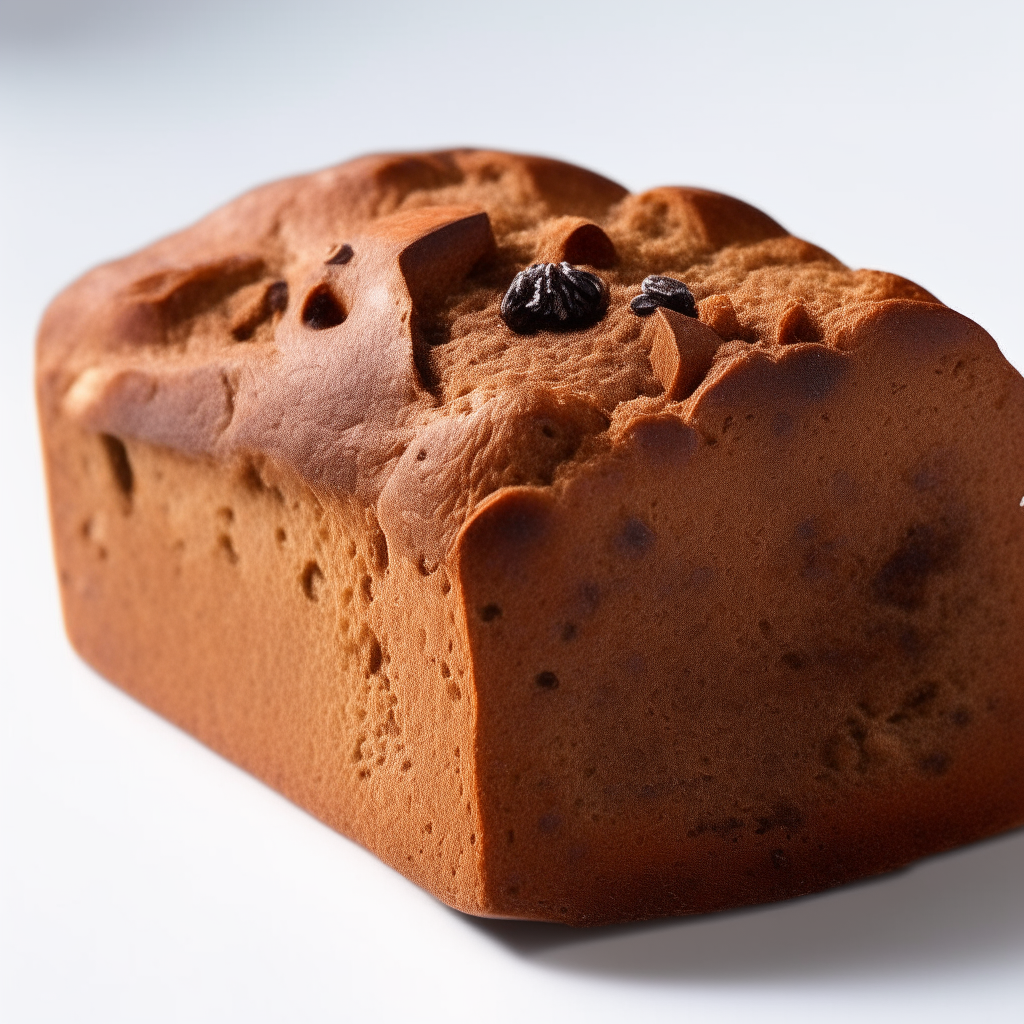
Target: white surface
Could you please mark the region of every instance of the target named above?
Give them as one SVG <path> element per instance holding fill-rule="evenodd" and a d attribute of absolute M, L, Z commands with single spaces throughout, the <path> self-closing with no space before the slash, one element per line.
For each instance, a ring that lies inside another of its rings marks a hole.
<path fill-rule="evenodd" d="M 4 480 L 0 585 L 3 673 L 0 718 L 0 1020 L 12 1022 L 490 1020 L 1014 1021 L 1024 1016 L 1024 833 L 933 860 L 899 875 L 794 903 L 714 918 L 581 933 L 541 926 L 480 925 L 442 907 L 401 878 L 99 680 L 70 653 L 59 623 L 30 390 L 32 333 L 47 299 L 88 266 L 146 243 L 258 182 L 375 150 L 469 143 L 548 153 L 590 166 L 634 188 L 689 182 L 739 194 L 851 264 L 891 269 L 918 281 L 992 331 L 1019 368 L 1024 362 L 1020 315 L 1023 223 L 1021 4 L 515 4 L 148 3 L 0 0 L 0 293 L 4 323 L 0 408 Z"/>

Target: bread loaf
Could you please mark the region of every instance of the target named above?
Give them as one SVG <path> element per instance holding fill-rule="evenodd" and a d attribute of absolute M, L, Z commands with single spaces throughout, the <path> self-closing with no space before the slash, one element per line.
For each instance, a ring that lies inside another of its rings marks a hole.
<path fill-rule="evenodd" d="M 852 270 L 742 202 L 700 189 L 660 188 L 633 195 L 602 177 L 555 161 L 487 151 L 370 157 L 250 192 L 183 232 L 87 274 L 53 301 L 38 335 L 38 396 L 64 613 L 72 644 L 101 674 L 453 906 L 473 914 L 590 924 L 716 910 L 817 891 L 1024 823 L 1024 382 L 985 331 L 912 283 L 888 273 Z"/>

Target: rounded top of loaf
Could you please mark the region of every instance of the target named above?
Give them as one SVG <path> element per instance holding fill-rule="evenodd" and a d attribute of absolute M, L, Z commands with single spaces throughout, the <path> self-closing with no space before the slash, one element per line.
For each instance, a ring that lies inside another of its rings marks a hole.
<path fill-rule="evenodd" d="M 794 237 L 769 217 L 742 201 L 701 189 L 662 186 L 636 195 L 592 172 L 553 160 L 485 150 L 370 156 L 253 190 L 179 233 L 87 274 L 54 300 L 42 323 L 38 350 L 40 400 L 49 411 L 76 418 L 86 429 L 167 446 L 197 457 L 274 462 L 319 490 L 346 494 L 375 509 L 391 545 L 429 569 L 445 559 L 460 528 L 486 497 L 507 486 L 555 486 L 620 441 L 637 421 L 657 417 L 689 424 L 698 402 L 727 383 L 735 367 L 755 358 L 769 367 L 789 365 L 795 353 L 852 353 L 864 326 L 895 300 L 923 314 L 945 308 L 920 287 L 889 273 L 850 270 L 822 249 Z M 600 279 L 601 303 L 582 329 L 552 329 L 552 319 L 502 318 L 502 302 L 516 276 L 534 264 L 568 265 Z M 652 275 L 683 281 L 696 301 L 696 318 L 652 302 L 641 317 L 632 306 Z"/>

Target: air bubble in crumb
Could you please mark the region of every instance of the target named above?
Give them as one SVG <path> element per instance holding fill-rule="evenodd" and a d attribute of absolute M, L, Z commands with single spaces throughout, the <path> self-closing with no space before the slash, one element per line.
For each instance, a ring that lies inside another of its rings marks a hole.
<path fill-rule="evenodd" d="M 134 486 L 134 475 L 125 445 L 120 439 L 112 435 L 102 434 L 101 438 L 116 485 L 125 498 L 131 499 Z"/>
<path fill-rule="evenodd" d="M 221 550 L 227 558 L 230 564 L 237 564 L 238 560 L 238 556 L 233 544 L 231 537 L 227 534 L 221 534 L 218 538 L 218 544 Z"/>
<path fill-rule="evenodd" d="M 382 650 L 376 637 L 371 635 L 368 647 L 368 654 L 367 667 L 370 675 L 374 675 L 380 670 L 383 659 Z"/>
<path fill-rule="evenodd" d="M 316 561 L 308 561 L 301 572 L 301 584 L 304 595 L 311 601 L 317 601 L 319 597 L 319 590 L 324 578 L 321 569 Z"/>

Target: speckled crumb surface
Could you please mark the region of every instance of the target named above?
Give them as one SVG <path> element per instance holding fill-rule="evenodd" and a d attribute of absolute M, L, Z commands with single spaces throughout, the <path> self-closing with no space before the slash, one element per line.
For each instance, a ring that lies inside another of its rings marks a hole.
<path fill-rule="evenodd" d="M 464 152 L 369 158 L 251 192 L 184 232 L 85 276 L 52 304 L 39 335 L 39 398 L 66 620 L 75 647 L 104 674 L 453 905 L 474 913 L 588 923 L 711 910 L 822 889 L 1021 823 L 1024 548 L 1018 519 L 1024 467 L 1024 384 L 983 330 L 898 276 L 850 269 L 743 203 L 698 189 L 662 188 L 634 196 L 592 173 L 538 158 Z M 499 317 L 504 291 L 527 264 L 564 259 L 601 276 L 608 312 L 588 330 L 516 334 Z M 641 319 L 628 306 L 651 273 L 685 281 L 697 301 L 697 319 L 664 310 Z"/>

